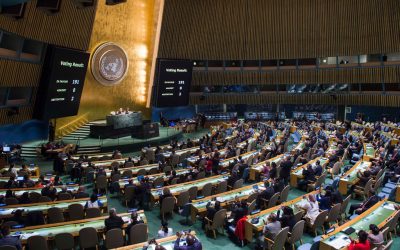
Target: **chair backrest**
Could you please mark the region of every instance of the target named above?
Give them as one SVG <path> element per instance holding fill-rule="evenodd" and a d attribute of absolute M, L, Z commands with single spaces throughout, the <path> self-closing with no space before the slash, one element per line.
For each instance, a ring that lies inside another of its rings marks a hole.
<path fill-rule="evenodd" d="M 241 188 L 243 186 L 244 180 L 242 179 L 238 179 L 240 180 L 237 180 L 234 184 L 232 188 L 235 189 Z"/>
<path fill-rule="evenodd" d="M 158 188 L 164 186 L 164 178 L 162 177 L 157 177 L 153 182 L 153 186 L 154 188 Z"/>
<path fill-rule="evenodd" d="M 255 200 L 258 196 L 258 193 L 252 193 L 247 199 L 246 201 L 249 203 L 250 203 Z"/>
<path fill-rule="evenodd" d="M 28 238 L 27 243 L 29 249 L 34 249 L 47 250 L 49 249 L 48 246 L 46 238 L 42 237 L 44 236 L 35 235 Z"/>
<path fill-rule="evenodd" d="M 113 169 L 120 166 L 119 162 L 115 161 L 111 163 L 111 166 Z"/>
<path fill-rule="evenodd" d="M 84 207 L 80 204 L 72 204 L 68 206 L 68 212 L 70 221 L 71 220 L 79 220 L 84 219 Z"/>
<path fill-rule="evenodd" d="M 334 176 L 338 174 L 342 165 L 343 164 L 339 161 L 337 162 L 336 162 L 332 168 L 331 172 Z"/>
<path fill-rule="evenodd" d="M 107 187 L 107 177 L 103 175 L 99 176 L 96 179 L 96 187 L 99 189 L 106 189 Z"/>
<path fill-rule="evenodd" d="M 174 185 L 177 184 L 177 183 L 179 179 L 180 178 L 173 178 L 171 181 L 170 185 Z"/>
<path fill-rule="evenodd" d="M 296 213 L 294 215 L 295 222 L 297 222 L 301 220 L 305 212 L 301 210 Z"/>
<path fill-rule="evenodd" d="M 171 160 L 171 164 L 174 168 L 179 162 L 179 155 L 175 154 L 176 155 L 173 155 Z"/>
<path fill-rule="evenodd" d="M 326 219 L 328 212 L 327 210 L 320 212 L 316 218 L 313 225 L 312 224 L 312 228 L 314 228 L 315 229 L 320 227 L 323 226 L 324 223 Z"/>
<path fill-rule="evenodd" d="M 326 177 L 326 173 L 323 174 L 319 177 L 315 183 L 315 188 L 317 188 L 321 186 L 325 181 Z"/>
<path fill-rule="evenodd" d="M 132 162 L 125 162 L 124 167 L 127 168 L 135 166 L 134 165 L 134 163 Z"/>
<path fill-rule="evenodd" d="M 148 231 L 147 224 L 141 223 L 142 224 L 137 224 L 131 227 L 130 229 L 129 236 L 129 240 L 130 244 L 135 244 L 145 242 L 147 242 L 148 236 Z"/>
<path fill-rule="evenodd" d="M 9 197 L 11 198 L 6 198 L 5 200 L 5 204 L 8 205 L 15 205 L 19 204 L 19 203 L 18 199 L 17 199 L 13 197 Z"/>
<path fill-rule="evenodd" d="M 153 175 L 158 173 L 158 168 L 151 168 L 149 171 L 149 175 Z"/>
<path fill-rule="evenodd" d="M 48 223 L 56 223 L 63 222 L 65 221 L 64 217 L 63 212 L 60 208 L 56 207 L 52 207 L 48 209 L 47 214 L 47 219 Z"/>
<path fill-rule="evenodd" d="M 180 207 L 184 206 L 185 204 L 189 203 L 189 192 L 187 191 L 183 191 L 182 193 L 181 191 L 177 198 L 177 206 Z"/>
<path fill-rule="evenodd" d="M 346 211 L 346 210 L 351 198 L 351 195 L 350 195 L 346 197 L 343 201 L 341 205 L 340 214 L 344 214 Z"/>
<path fill-rule="evenodd" d="M 227 182 L 225 179 L 224 181 L 220 182 L 217 187 L 216 192 L 217 194 L 222 193 L 227 191 Z"/>
<path fill-rule="evenodd" d="M 270 208 L 275 206 L 278 200 L 280 194 L 279 193 L 275 193 L 270 199 L 268 202 L 268 204 L 267 208 Z"/>
<path fill-rule="evenodd" d="M 57 199 L 58 200 L 68 200 L 72 199 L 72 195 L 69 193 L 59 193 Z"/>
<path fill-rule="evenodd" d="M 123 232 L 121 229 L 117 228 L 107 231 L 106 235 L 105 246 L 108 249 L 116 248 L 121 247 L 124 245 L 124 241 Z"/>
<path fill-rule="evenodd" d="M 202 195 L 205 197 L 210 196 L 212 193 L 212 184 L 210 183 L 208 183 L 204 185 L 202 189 Z"/>
<path fill-rule="evenodd" d="M 378 189 L 379 189 L 383 181 L 384 176 L 381 176 L 381 177 L 377 179 L 373 188 L 376 193 L 378 193 Z"/>
<path fill-rule="evenodd" d="M 376 176 L 377 181 L 383 174 L 384 172 L 384 169 L 383 169 L 379 170 L 379 171 Z"/>
<path fill-rule="evenodd" d="M 284 249 L 284 245 L 287 239 L 288 234 L 289 230 L 289 227 L 285 227 L 275 236 L 274 241 L 272 248 L 272 250 L 279 250 Z"/>
<path fill-rule="evenodd" d="M 198 173 L 196 179 L 201 179 L 205 178 L 205 173 L 206 172 L 202 171 Z"/>
<path fill-rule="evenodd" d="M 333 222 L 337 221 L 338 218 L 341 210 L 341 204 L 339 203 L 333 206 L 329 212 L 328 217 L 326 220 L 326 222 Z"/>
<path fill-rule="evenodd" d="M 279 202 L 282 203 L 286 201 L 287 201 L 288 195 L 289 195 L 290 187 L 288 184 L 287 187 L 286 185 L 280 194 L 279 198 Z"/>
<path fill-rule="evenodd" d="M 172 166 L 168 165 L 164 167 L 163 172 L 167 172 L 172 171 Z"/>
<path fill-rule="evenodd" d="M 163 199 L 161 206 L 161 212 L 164 213 L 169 213 L 173 212 L 174 207 L 175 203 L 175 198 L 173 197 L 167 197 Z"/>
<path fill-rule="evenodd" d="M 190 200 L 195 200 L 197 198 L 198 188 L 197 186 L 193 186 L 188 189 L 189 195 Z"/>
<path fill-rule="evenodd" d="M 74 237 L 72 234 L 68 233 L 61 233 L 56 235 L 55 235 L 54 239 L 57 249 L 61 250 L 74 249 Z"/>
<path fill-rule="evenodd" d="M 384 241 L 387 241 L 388 237 L 389 229 L 388 227 L 384 227 L 386 228 L 382 229 L 382 232 Z"/>
<path fill-rule="evenodd" d="M 139 169 L 137 172 L 137 176 L 142 176 L 147 174 L 147 173 L 146 169 L 142 168 L 143 169 Z"/>
<path fill-rule="evenodd" d="M 218 211 L 217 211 L 214 216 L 212 224 L 212 228 L 215 229 L 221 227 L 223 227 L 225 223 L 226 215 L 227 211 L 226 209 L 222 209 Z"/>
<path fill-rule="evenodd" d="M 129 187 L 125 187 L 124 192 L 124 197 L 123 197 L 125 201 L 129 201 L 134 197 L 135 191 L 135 187 L 133 186 L 127 186 Z"/>
<path fill-rule="evenodd" d="M 30 192 L 29 195 L 29 197 L 32 203 L 36 203 L 39 202 L 40 197 L 41 197 L 43 196 L 39 193 L 35 192 Z"/>
<path fill-rule="evenodd" d="M 111 181 L 112 183 L 117 182 L 120 180 L 121 176 L 120 174 L 114 174 L 111 179 Z"/>
<path fill-rule="evenodd" d="M 1 224 L 4 226 L 9 226 L 11 228 L 13 226 L 19 225 L 18 224 L 18 222 L 14 221 L 7 221 Z"/>
<path fill-rule="evenodd" d="M 393 232 L 391 231 L 395 230 L 396 227 L 400 216 L 400 212 L 397 212 L 390 220 L 387 224 L 389 228 L 389 232 Z"/>
<path fill-rule="evenodd" d="M 290 244 L 294 244 L 295 243 L 301 239 L 304 231 L 305 222 L 304 220 L 300 220 L 294 225 L 292 229 L 290 238 L 288 240 Z"/>
<path fill-rule="evenodd" d="M 366 196 L 372 188 L 373 183 L 373 179 L 371 179 L 373 178 L 369 179 L 367 183 L 365 185 L 364 191 L 363 191 Z"/>
<path fill-rule="evenodd" d="M 49 197 L 47 196 L 43 196 L 41 197 L 40 197 L 38 202 L 50 202 L 53 200 Z"/>
<path fill-rule="evenodd" d="M 393 240 L 390 240 L 387 244 L 383 246 L 382 250 L 389 250 L 393 244 Z"/>
<path fill-rule="evenodd" d="M 96 207 L 91 207 L 93 208 L 87 208 L 86 210 L 86 214 L 85 218 L 93 218 L 100 217 L 101 215 L 101 211 L 100 209 Z"/>
<path fill-rule="evenodd" d="M 150 164 L 149 163 L 147 159 L 144 159 L 139 162 L 139 163 L 141 166 L 146 165 Z"/>
<path fill-rule="evenodd" d="M 0 250 L 16 250 L 18 249 L 14 246 L 8 245 L 3 245 L 5 246 L 0 246 Z"/>
<path fill-rule="evenodd" d="M 44 216 L 42 211 L 36 210 L 38 211 L 32 211 L 28 212 L 27 219 L 29 227 L 30 226 L 40 225 L 44 225 L 45 223 Z"/>
<path fill-rule="evenodd" d="M 85 227 L 79 231 L 79 244 L 81 249 L 87 248 L 91 248 L 96 247 L 99 243 L 98 234 L 95 228 L 91 227 Z"/>
<path fill-rule="evenodd" d="M 248 207 L 248 213 L 250 214 L 255 210 L 257 202 L 256 204 L 256 201 L 258 200 L 254 199 L 250 204 Z"/>

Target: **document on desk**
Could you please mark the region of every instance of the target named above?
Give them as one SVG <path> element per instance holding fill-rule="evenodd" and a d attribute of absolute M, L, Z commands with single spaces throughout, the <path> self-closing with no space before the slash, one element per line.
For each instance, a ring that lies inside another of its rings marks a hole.
<path fill-rule="evenodd" d="M 330 240 L 328 239 L 326 243 L 332 246 L 336 249 L 341 249 L 348 246 L 351 242 L 350 239 L 344 239 L 343 237 L 340 237 L 336 238 L 332 240 Z"/>
<path fill-rule="evenodd" d="M 395 210 L 395 208 L 393 204 L 390 203 L 383 206 L 385 207 L 383 208 L 391 210 Z"/>

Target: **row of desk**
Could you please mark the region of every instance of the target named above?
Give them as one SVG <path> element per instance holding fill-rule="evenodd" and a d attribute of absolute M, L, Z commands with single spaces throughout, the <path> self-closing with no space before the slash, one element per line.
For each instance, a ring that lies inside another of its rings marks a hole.
<path fill-rule="evenodd" d="M 35 192 L 40 194 L 43 188 L 18 188 L 14 189 L 9 189 L 18 197 L 22 195 L 22 194 L 26 192 L 31 193 Z M 69 191 L 73 193 L 76 193 L 79 187 L 79 185 L 75 184 L 77 185 L 68 185 L 67 187 L 67 191 Z M 5 196 L 7 190 L 3 189 L 1 190 L 0 191 L 0 197 L 1 195 Z M 58 192 L 62 191 L 62 186 L 55 186 L 55 187 L 57 191 Z"/>
<path fill-rule="evenodd" d="M 39 235 L 44 237 L 48 240 L 52 240 L 55 235 L 62 233 L 70 233 L 75 237 L 79 236 L 79 232 L 81 229 L 91 227 L 97 230 L 97 232 L 102 233 L 104 232 L 105 225 L 104 222 L 108 216 L 103 216 L 94 218 L 79 220 L 66 222 L 49 224 L 34 226 L 18 229 L 12 229 L 11 235 L 15 236 L 19 236 L 22 244 L 26 244 L 28 238 L 32 236 Z M 124 229 L 131 222 L 130 213 L 124 213 L 118 215 L 121 216 L 125 223 L 123 226 Z M 140 219 L 147 223 L 147 220 L 143 210 L 137 212 Z"/>
<path fill-rule="evenodd" d="M 25 204 L 21 205 L 21 204 L 6 206 L 0 208 L 0 219 L 10 218 L 13 217 L 13 213 L 17 210 L 23 210 L 23 215 L 27 215 L 29 212 L 38 211 L 42 211 L 45 216 L 49 209 L 54 207 L 59 208 L 64 212 L 67 213 L 70 205 L 77 204 L 84 206 L 86 202 L 90 200 L 89 198 L 83 198 L 81 199 L 77 199 L 57 201 L 49 202 L 37 203 Z M 107 210 L 107 204 L 108 204 L 106 195 L 98 198 L 99 201 L 104 205 L 103 209 L 105 213 Z"/>

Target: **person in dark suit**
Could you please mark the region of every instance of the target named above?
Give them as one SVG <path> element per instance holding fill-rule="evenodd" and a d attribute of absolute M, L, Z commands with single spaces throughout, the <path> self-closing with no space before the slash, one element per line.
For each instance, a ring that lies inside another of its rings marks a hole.
<path fill-rule="evenodd" d="M 115 209 L 113 207 L 109 212 L 109 218 L 105 219 L 105 223 L 106 231 L 108 231 L 112 229 L 117 228 L 122 229 L 122 227 L 124 224 L 124 223 L 123 219 L 119 216 L 117 214 Z"/>
<path fill-rule="evenodd" d="M 279 175 L 282 179 L 283 178 L 285 184 L 288 184 L 289 179 L 292 166 L 292 161 L 291 163 L 290 158 L 288 155 L 283 162 L 280 164 L 281 169 Z"/>
<path fill-rule="evenodd" d="M 214 216 L 221 208 L 220 203 L 219 201 L 215 201 L 215 203 L 213 207 L 211 202 L 209 202 L 207 203 L 206 208 L 206 214 L 205 218 L 206 218 L 212 221 L 214 217 Z M 204 228 L 207 220 L 205 219 L 204 218 L 202 225 L 203 229 Z"/>
<path fill-rule="evenodd" d="M 320 161 L 316 161 L 316 164 L 314 170 L 314 175 L 319 177 L 320 176 L 321 176 L 323 169 L 321 165 L 320 166 Z"/>
<path fill-rule="evenodd" d="M 168 197 L 173 197 L 173 195 L 171 193 L 169 188 L 168 187 L 164 187 L 162 193 L 159 198 L 160 205 L 160 209 L 161 209 L 163 200 Z"/>
<path fill-rule="evenodd" d="M 360 214 L 364 212 L 380 201 L 380 197 L 376 195 L 374 190 L 370 190 L 369 193 L 369 198 L 365 201 L 362 203 L 352 204 L 350 207 L 349 211 L 350 217 L 355 212 L 356 214 Z"/>
<path fill-rule="evenodd" d="M 306 190 L 308 184 L 316 181 L 315 174 L 314 170 L 312 169 L 312 165 L 310 164 L 309 163 L 305 169 L 303 169 L 302 174 L 304 178 L 302 180 L 298 181 L 298 189 L 302 190 Z"/>
<path fill-rule="evenodd" d="M 126 231 L 126 235 L 130 235 L 129 232 L 130 234 L 130 229 L 135 225 L 144 223 L 144 221 L 140 218 L 139 217 L 137 213 L 138 212 L 132 212 L 131 217 L 131 223 L 127 226 Z"/>
<path fill-rule="evenodd" d="M 15 237 L 10 235 L 10 227 L 6 225 L 3 225 L 1 228 L 0 242 L 0 246 L 12 246 L 16 248 L 17 250 L 21 250 L 22 249 L 22 245 L 20 240 L 19 237 Z"/>
<path fill-rule="evenodd" d="M 292 208 L 288 206 L 283 206 L 282 209 L 278 210 L 277 215 L 278 222 L 279 220 L 282 228 L 287 227 L 289 227 L 289 229 L 291 232 L 293 228 L 296 223 L 295 216 L 294 218 L 294 213 Z M 282 215 L 280 215 L 281 210 L 283 211 Z"/>
<path fill-rule="evenodd" d="M 285 184 L 283 179 L 279 177 L 277 178 L 273 181 L 273 187 L 275 191 L 275 193 L 279 193 L 282 192 L 285 187 Z"/>
<path fill-rule="evenodd" d="M 272 162 L 271 165 L 271 170 L 269 172 L 269 176 L 271 179 L 275 179 L 278 175 L 277 170 L 277 166 L 275 162 Z"/>
<path fill-rule="evenodd" d="M 258 208 L 262 208 L 264 204 L 264 200 L 268 200 L 267 201 L 275 194 L 275 190 L 274 189 L 271 185 L 269 181 L 265 181 L 264 184 L 265 188 L 257 197 L 256 203 Z"/>

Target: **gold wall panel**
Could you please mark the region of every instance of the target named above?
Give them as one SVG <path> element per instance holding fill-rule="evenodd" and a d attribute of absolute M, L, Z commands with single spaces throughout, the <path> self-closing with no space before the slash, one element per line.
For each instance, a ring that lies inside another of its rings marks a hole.
<path fill-rule="evenodd" d="M 400 0 L 332 0 L 328 1 L 312 0 L 167 0 L 165 6 L 159 53 L 159 57 L 167 58 L 233 60 L 310 58 L 341 55 L 374 54 L 384 52 L 400 52 L 400 44 L 398 40 L 400 32 Z"/>
<path fill-rule="evenodd" d="M 130 0 L 125 3 L 111 6 L 105 5 L 105 1 L 99 1 L 88 52 L 92 53 L 100 45 L 107 42 L 113 42 L 122 47 L 127 52 L 129 64 L 128 72 L 125 78 L 118 84 L 114 86 L 104 86 L 95 80 L 89 67 L 86 76 L 78 116 L 63 118 L 57 120 L 57 128 L 67 124 L 83 115 L 87 115 L 89 121 L 104 119 L 107 114 L 111 111 L 116 110 L 121 107 L 143 112 L 145 118 L 149 118 L 150 114 L 150 110 L 145 107 L 147 98 L 148 84 L 149 74 L 151 65 L 154 31 L 157 25 L 156 18 L 156 9 L 157 0 Z"/>

